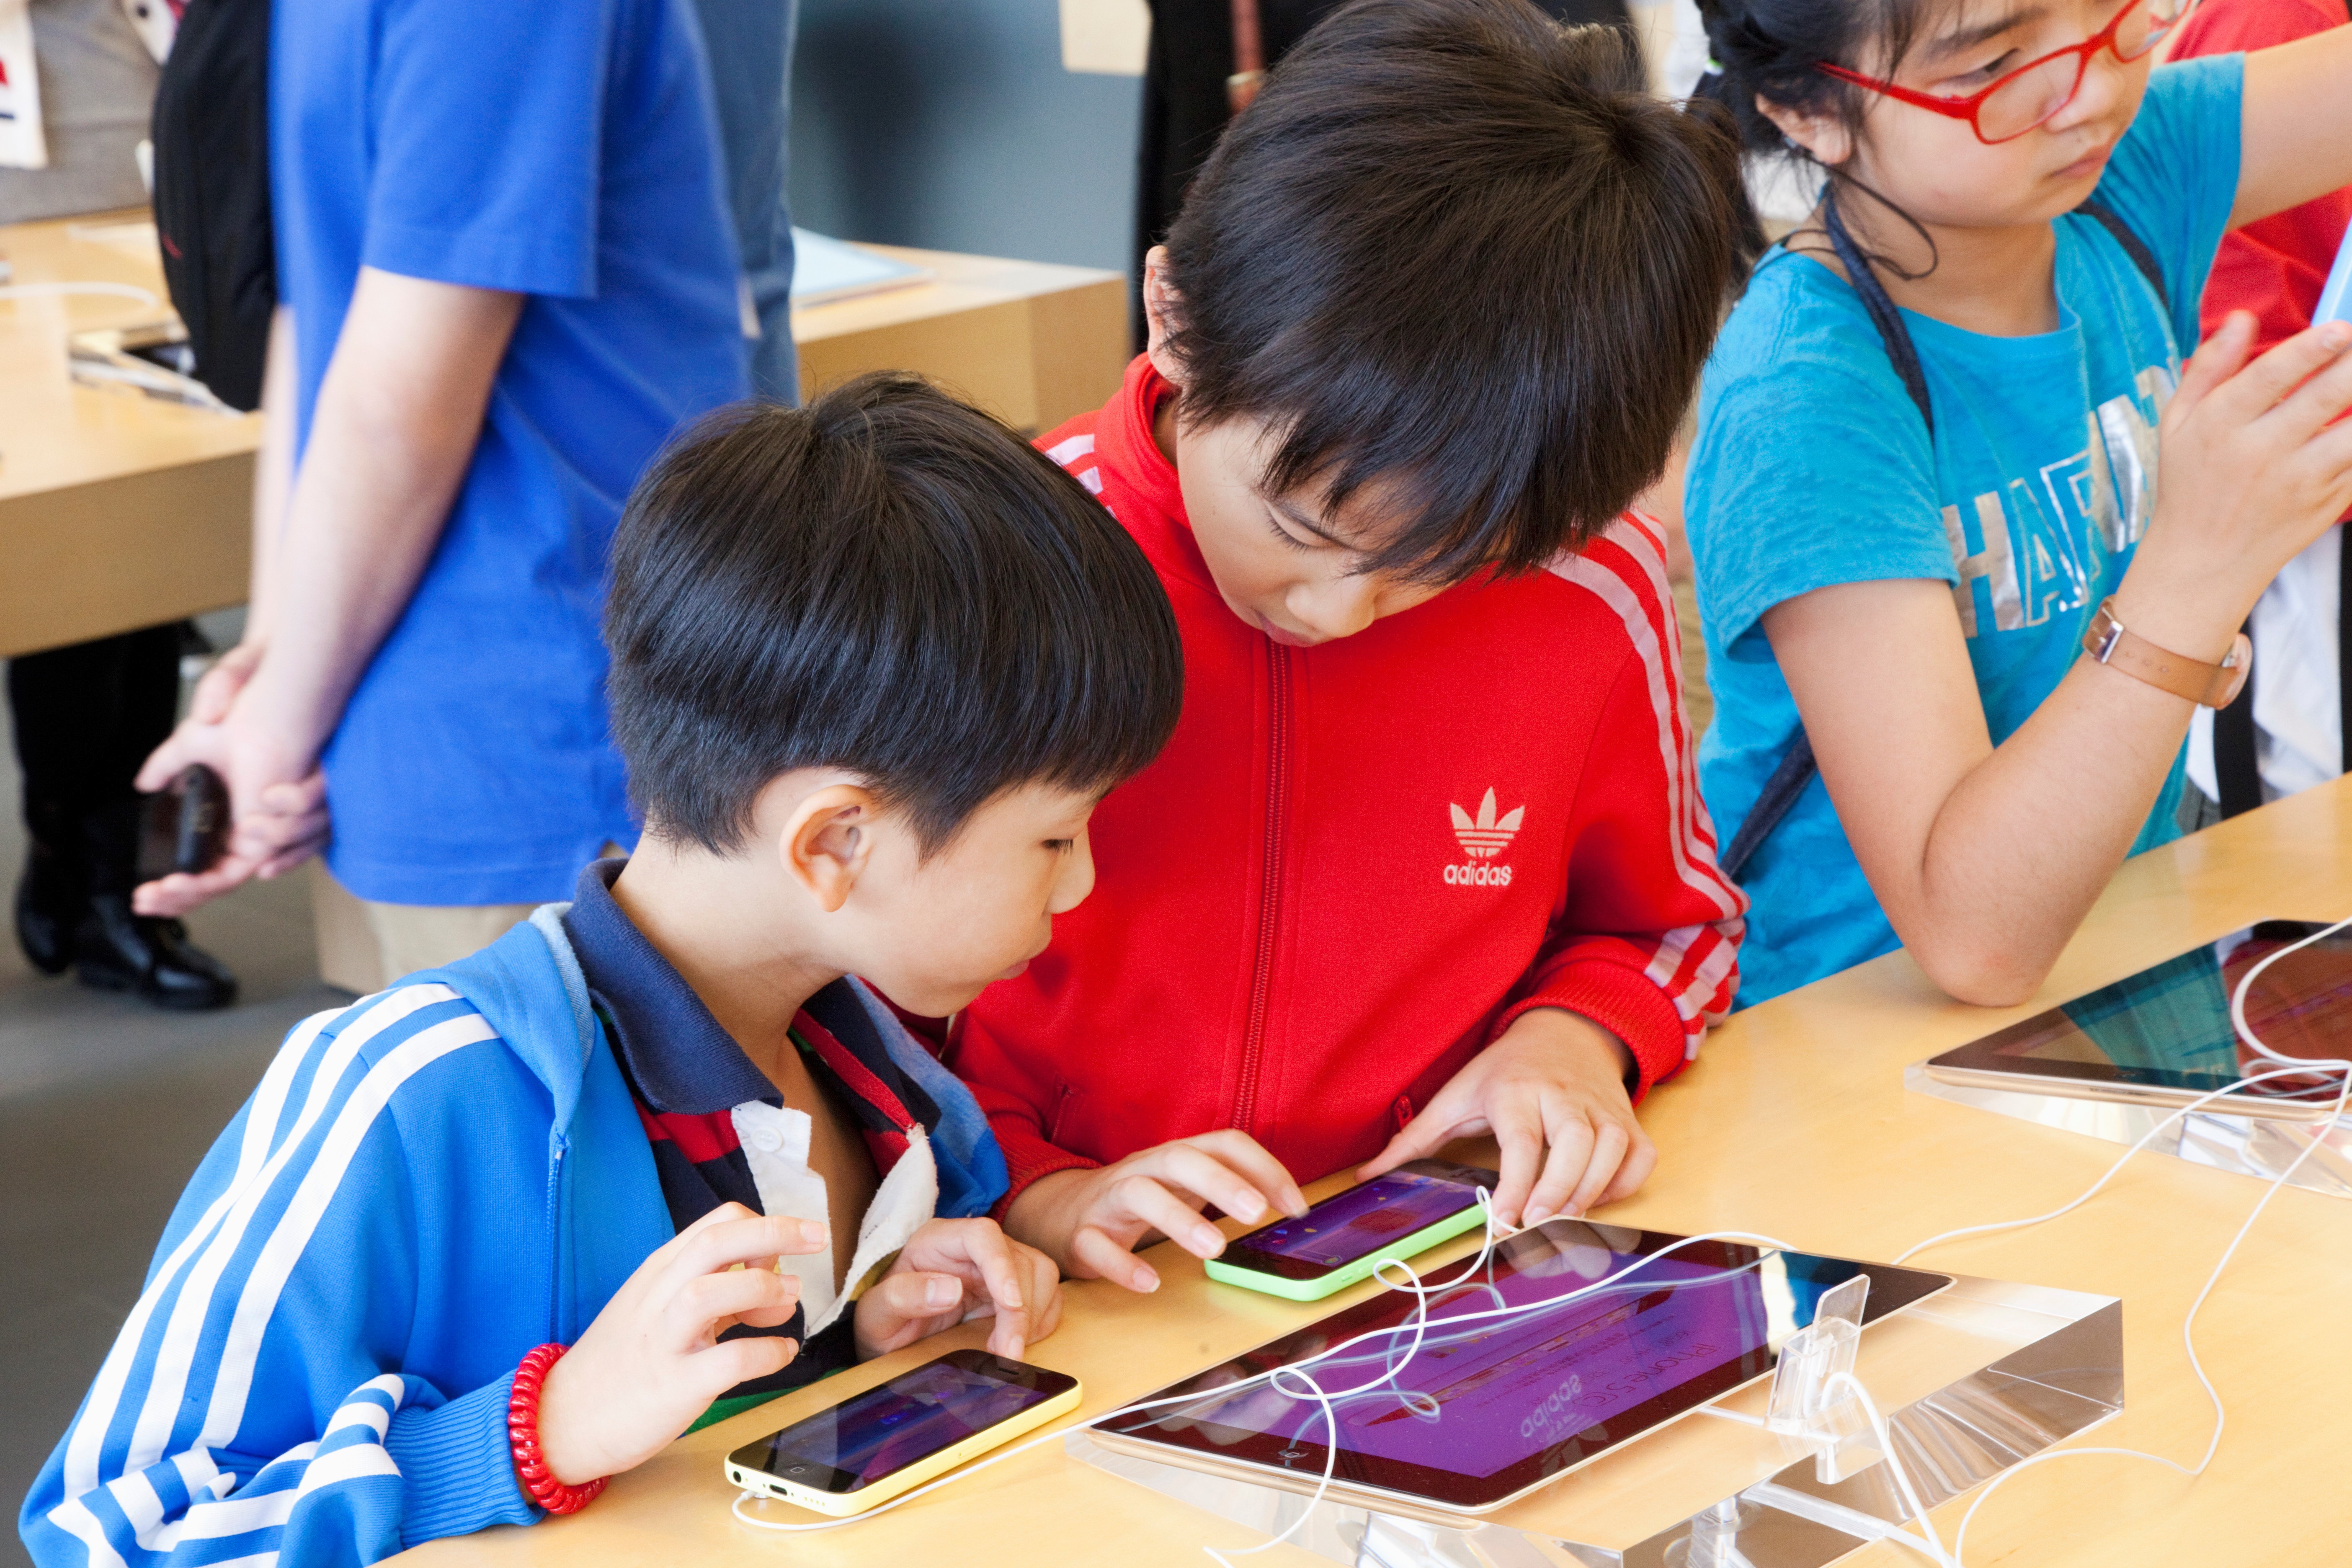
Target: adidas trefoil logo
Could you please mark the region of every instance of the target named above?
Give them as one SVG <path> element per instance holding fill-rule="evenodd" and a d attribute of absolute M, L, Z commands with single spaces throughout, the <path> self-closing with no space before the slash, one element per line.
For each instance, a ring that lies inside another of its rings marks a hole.
<path fill-rule="evenodd" d="M 1486 793 L 1475 820 L 1461 805 L 1448 803 L 1455 833 L 1465 852 L 1475 859 L 1491 858 L 1507 846 L 1523 823 L 1525 805 L 1516 808 L 1497 819 L 1496 795 L 1491 786 Z"/>
<path fill-rule="evenodd" d="M 1448 803 L 1454 834 L 1469 859 L 1461 865 L 1448 864 L 1444 870 L 1444 879 L 1448 885 L 1507 887 L 1511 882 L 1512 868 L 1490 863 L 1508 845 L 1524 822 L 1525 805 L 1517 807 L 1497 818 L 1495 791 L 1490 787 L 1485 794 L 1475 818 L 1458 804 Z"/>

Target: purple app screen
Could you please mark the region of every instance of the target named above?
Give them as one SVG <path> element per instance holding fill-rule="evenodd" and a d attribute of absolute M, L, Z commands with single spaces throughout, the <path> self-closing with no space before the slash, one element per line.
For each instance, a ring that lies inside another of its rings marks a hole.
<path fill-rule="evenodd" d="M 1045 1393 L 934 1363 L 912 1371 L 776 1435 L 771 1444 L 771 1470 L 788 1477 L 793 1460 L 848 1471 L 868 1483 L 950 1447 L 1050 1396 Z"/>
<path fill-rule="evenodd" d="M 1346 1265 L 1476 1204 L 1475 1189 L 1462 1184 L 1410 1172 L 1395 1172 L 1351 1189 L 1314 1206 L 1304 1218 L 1282 1221 L 1253 1235 L 1249 1244 L 1260 1251 L 1324 1267 Z"/>
<path fill-rule="evenodd" d="M 1589 1246 L 1570 1249 L 1538 1273 L 1522 1272 L 1454 1290 L 1434 1304 L 1423 1340 L 1414 1353 L 1410 1312 L 1399 1313 L 1406 1327 L 1378 1335 L 1311 1368 L 1311 1375 L 1335 1401 L 1342 1449 L 1482 1478 L 1493 1474 L 1768 1343 L 1769 1331 L 1761 1285 L 1754 1270 L 1729 1271 L 1669 1258 L 1649 1263 L 1625 1279 L 1548 1310 L 1448 1321 L 1559 1297 L 1636 1260 Z M 1241 1393 L 1185 1408 L 1171 1420 L 1263 1432 L 1323 1445 L 1330 1436 L 1321 1404 L 1259 1384 Z"/>

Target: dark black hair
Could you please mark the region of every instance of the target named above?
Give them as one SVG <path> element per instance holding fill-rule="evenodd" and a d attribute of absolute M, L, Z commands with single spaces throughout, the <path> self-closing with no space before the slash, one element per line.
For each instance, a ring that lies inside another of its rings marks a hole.
<path fill-rule="evenodd" d="M 1181 702 L 1181 650 L 1172 612 L 1147 559 L 1118 523 L 1066 473 L 1001 424 L 909 374 L 879 373 L 842 384 L 800 410 L 756 403 L 721 411 L 664 452 L 630 498 L 615 537 L 605 623 L 614 731 L 629 770 L 632 799 L 655 832 L 725 853 L 741 842 L 758 791 L 781 773 L 810 765 L 846 769 L 909 818 L 927 854 L 949 841 L 973 811 L 1003 790 L 1038 782 L 1082 790 L 1108 787 L 1148 763 L 1171 733 Z"/>
<path fill-rule="evenodd" d="M 1843 169 L 1822 165 L 1758 108 L 1759 97 L 1799 113 L 1834 116 L 1853 137 L 1860 134 L 1866 101 L 1866 90 L 1822 72 L 1820 66 L 1832 63 L 1869 74 L 1890 75 L 1905 58 L 1922 26 L 1949 0 L 1697 0 L 1711 49 L 1710 71 L 1697 88 L 1701 98 L 1723 104 L 1738 123 L 1744 146 L 1760 153 L 1783 156 L 1819 170 L 1830 184 L 1832 201 L 1845 188 L 1867 197 L 1913 230 L 1927 247 L 1933 271 L 1935 249 L 1932 235 L 1910 215 Z M 1906 270 L 1879 250 L 1862 249 L 1868 260 L 1909 279 L 1927 273 Z M 1818 230 L 1805 229 L 1790 237 L 1793 247 L 1812 239 L 1811 248 L 1829 248 Z"/>
<path fill-rule="evenodd" d="M 1561 26 L 1524 0 L 1361 0 L 1327 17 L 1269 75 L 1264 92 L 1228 129 L 1189 194 L 1167 239 L 1169 279 L 1180 300 L 1171 349 L 1183 366 L 1179 417 L 1202 426 L 1240 416 L 1266 421 L 1275 437 L 1264 482 L 1277 494 L 1319 480 L 1335 507 L 1378 478 L 1395 487 L 1404 521 L 1391 537 L 1370 542 L 1365 568 L 1446 584 L 1486 567 L 1525 571 L 1591 539 L 1661 473 L 1736 277 L 1735 239 L 1746 207 L 1735 139 L 1712 107 L 1690 116 L 1645 94 L 1636 47 L 1620 28 Z"/>

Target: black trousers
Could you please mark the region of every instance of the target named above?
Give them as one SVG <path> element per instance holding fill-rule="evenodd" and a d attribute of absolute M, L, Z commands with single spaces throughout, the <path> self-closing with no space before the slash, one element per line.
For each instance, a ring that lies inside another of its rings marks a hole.
<path fill-rule="evenodd" d="M 1146 338 L 1139 302 L 1142 258 L 1163 238 L 1180 208 L 1186 187 L 1202 166 L 1230 116 L 1225 84 L 1234 68 L 1231 0 L 1149 0 L 1152 19 L 1144 79 L 1138 172 L 1135 249 L 1138 291 L 1134 328 L 1139 349 Z M 1269 68 L 1318 22 L 1346 0 L 1259 0 L 1260 30 L 1265 61 Z M 1625 0 L 1537 0 L 1541 9 L 1570 24 L 1606 23 L 1631 27 Z"/>
<path fill-rule="evenodd" d="M 138 798 L 132 781 L 147 755 L 168 736 L 176 720 L 184 624 L 173 623 L 16 658 L 8 664 L 7 685 L 16 754 L 23 770 L 25 820 L 35 842 L 74 860 L 97 890 L 130 875 L 130 867 L 86 863 L 97 837 L 86 825 L 109 813 L 119 816 Z"/>

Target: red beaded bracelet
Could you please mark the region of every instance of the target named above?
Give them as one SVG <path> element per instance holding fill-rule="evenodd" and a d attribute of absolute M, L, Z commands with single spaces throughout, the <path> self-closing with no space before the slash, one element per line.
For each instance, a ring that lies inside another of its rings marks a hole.
<path fill-rule="evenodd" d="M 509 1399 L 508 1423 L 512 1460 L 520 1479 L 534 1501 L 551 1515 L 573 1514 L 595 1499 L 604 1489 L 609 1479 L 601 1477 L 577 1486 L 566 1486 L 549 1471 L 541 1450 L 538 1426 L 540 1398 L 547 1371 L 566 1352 L 567 1346 L 551 1342 L 539 1346 L 526 1355 L 514 1374 Z"/>

